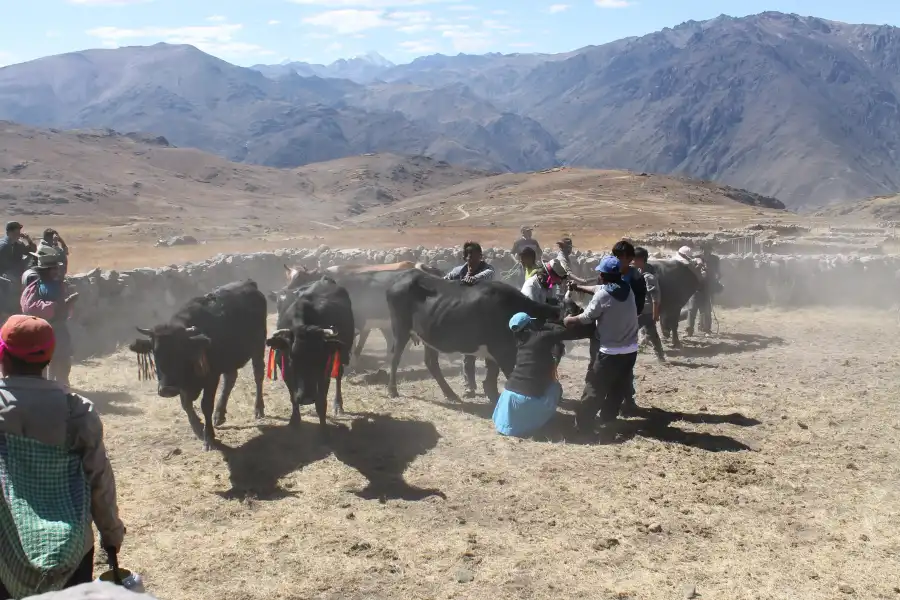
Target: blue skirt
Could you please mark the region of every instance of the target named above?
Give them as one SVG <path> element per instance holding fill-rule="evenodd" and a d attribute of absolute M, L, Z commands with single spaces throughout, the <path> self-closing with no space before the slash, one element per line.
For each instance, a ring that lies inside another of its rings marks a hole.
<path fill-rule="evenodd" d="M 535 397 L 522 395 L 505 389 L 499 399 L 493 415 L 493 422 L 498 433 L 509 436 L 524 437 L 536 431 L 546 424 L 554 415 L 562 396 L 562 387 L 558 381 L 553 381 L 541 397 Z"/>

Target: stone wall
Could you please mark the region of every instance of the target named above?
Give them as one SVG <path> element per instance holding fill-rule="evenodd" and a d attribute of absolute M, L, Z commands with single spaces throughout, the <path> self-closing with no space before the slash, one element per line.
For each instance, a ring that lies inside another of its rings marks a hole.
<path fill-rule="evenodd" d="M 461 262 L 461 252 L 456 249 L 401 248 L 391 251 L 333 250 L 323 246 L 316 249 L 295 249 L 253 254 L 220 255 L 206 261 L 155 269 L 147 268 L 120 272 L 99 270 L 70 277 L 70 284 L 80 294 L 70 325 L 79 357 L 107 353 L 136 337 L 135 326 L 149 327 L 166 320 L 187 300 L 229 282 L 246 278 L 253 278 L 263 291 L 278 289 L 285 284 L 284 264 L 323 268 L 333 265 L 387 263 L 406 260 L 426 262 L 446 271 Z M 895 273 L 900 269 L 900 256 L 812 256 L 728 255 L 722 257 L 722 280 L 726 289 L 717 300 L 718 304 L 730 307 L 773 304 L 786 307 L 817 305 L 843 305 L 887 308 L 893 305 L 900 291 Z M 576 271 L 591 278 L 602 254 L 575 252 L 572 262 Z M 488 249 L 485 255 L 501 275 L 514 267 L 515 259 L 508 251 Z"/>

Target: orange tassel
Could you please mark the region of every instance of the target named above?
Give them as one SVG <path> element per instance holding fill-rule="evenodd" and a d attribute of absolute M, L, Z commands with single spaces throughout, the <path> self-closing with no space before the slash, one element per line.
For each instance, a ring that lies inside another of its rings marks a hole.
<path fill-rule="evenodd" d="M 340 375 L 341 364 L 341 360 L 339 351 L 335 351 L 332 357 L 331 378 L 337 379 Z"/>
<path fill-rule="evenodd" d="M 269 380 L 274 380 L 275 358 L 275 353 L 274 348 L 270 348 L 268 356 L 267 367 L 267 373 L 266 375 Z"/>

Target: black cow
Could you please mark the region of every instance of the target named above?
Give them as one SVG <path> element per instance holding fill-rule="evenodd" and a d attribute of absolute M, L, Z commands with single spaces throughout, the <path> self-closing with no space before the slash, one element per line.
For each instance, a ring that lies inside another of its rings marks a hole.
<path fill-rule="evenodd" d="M 508 327 L 509 319 L 518 312 L 524 312 L 537 319 L 559 321 L 561 308 L 531 300 L 516 289 L 502 282 L 484 282 L 470 286 L 436 277 L 419 270 L 409 270 L 397 277 L 387 292 L 387 301 L 390 311 L 394 341 L 389 382 L 389 395 L 397 398 L 396 373 L 403 352 L 413 332 L 425 345 L 425 364 L 448 400 L 459 401 L 458 397 L 448 385 L 441 372 L 438 360 L 439 353 L 457 353 L 479 355 L 486 359 L 487 373 L 483 386 L 488 397 L 495 403 L 499 397 L 497 379 L 501 369 L 507 377 L 514 369 L 516 357 L 516 342 Z"/>
<path fill-rule="evenodd" d="M 325 425 L 328 391 L 336 353 L 339 363 L 336 367 L 336 391 L 334 405 L 335 414 L 343 413 L 341 387 L 344 366 L 348 365 L 355 332 L 352 308 L 350 297 L 346 290 L 328 277 L 289 292 L 287 298 L 291 299 L 289 306 L 279 311 L 277 329 L 265 343 L 277 353 L 277 358 L 283 357 L 283 378 L 288 388 L 292 404 L 291 424 L 300 423 L 299 405 L 315 404 L 321 426 Z"/>
<path fill-rule="evenodd" d="M 388 355 L 393 344 L 391 329 L 390 314 L 386 301 L 386 291 L 399 275 L 411 269 L 418 269 L 437 276 L 444 276 L 440 270 L 421 263 L 407 262 L 386 265 L 376 265 L 348 267 L 344 269 L 330 268 L 325 270 L 325 276 L 334 280 L 348 291 L 352 301 L 355 325 L 359 335 L 351 357 L 353 365 L 357 364 L 370 332 L 374 329 L 380 330 L 387 344 Z M 285 266 L 288 272 L 289 282 L 286 290 L 295 289 L 322 277 L 321 273 L 297 268 L 291 269 Z M 283 291 L 279 294 L 283 297 L 287 294 Z"/>
<path fill-rule="evenodd" d="M 205 420 L 202 430 L 205 450 L 209 450 L 215 438 L 214 427 L 225 423 L 228 399 L 234 387 L 239 369 L 252 361 L 256 390 L 256 418 L 265 416 L 262 389 L 264 380 L 267 306 L 266 298 L 252 279 L 225 285 L 204 296 L 192 299 L 166 323 L 150 329 L 136 328 L 149 339 L 137 339 L 129 348 L 136 353 L 155 360 L 159 396 L 167 398 L 179 396 L 193 428 L 199 435 L 200 425 L 193 404 L 202 391 L 201 407 Z M 223 388 L 213 416 L 213 403 L 220 377 L 224 377 Z"/>
<path fill-rule="evenodd" d="M 718 280 L 718 257 L 713 255 L 708 262 L 707 275 L 702 282 L 687 265 L 679 261 L 670 259 L 654 261 L 650 263 L 655 270 L 661 294 L 660 305 L 660 324 L 664 336 L 671 339 L 673 346 L 677 348 L 681 346 L 678 336 L 679 323 L 682 318 L 682 310 L 688 302 L 704 285 L 708 287 L 711 294 L 718 292 L 721 285 Z"/>

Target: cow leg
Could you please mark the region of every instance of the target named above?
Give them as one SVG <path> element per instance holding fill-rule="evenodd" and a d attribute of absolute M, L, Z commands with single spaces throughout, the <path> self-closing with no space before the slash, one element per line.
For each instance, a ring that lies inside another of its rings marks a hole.
<path fill-rule="evenodd" d="M 189 423 L 192 430 L 197 437 L 202 438 L 203 434 L 203 427 L 194 407 L 194 402 L 196 399 L 196 395 L 191 396 L 182 391 L 180 395 L 180 399 L 182 407 L 188 418 Z"/>
<path fill-rule="evenodd" d="M 494 360 L 485 358 L 486 370 L 486 374 L 482 384 L 485 394 L 492 403 L 496 403 L 499 399 L 500 393 L 498 389 L 498 381 L 500 370 L 500 366 Z"/>
<path fill-rule="evenodd" d="M 343 415 L 344 413 L 342 399 L 342 378 L 344 369 L 343 365 L 341 365 L 338 376 L 335 380 L 335 392 L 334 407 L 333 411 L 335 416 Z"/>
<path fill-rule="evenodd" d="M 255 418 L 260 419 L 264 418 L 265 414 L 263 394 L 263 383 L 265 376 L 266 365 L 265 362 L 265 352 L 252 357 L 252 364 L 254 379 L 256 387 Z"/>
<path fill-rule="evenodd" d="M 300 425 L 301 421 L 300 407 L 299 400 L 292 391 L 291 395 L 292 413 L 289 421 L 289 425 L 296 426 Z"/>
<path fill-rule="evenodd" d="M 485 359 L 486 367 L 486 375 L 482 385 L 486 395 L 492 403 L 496 404 L 500 396 L 498 381 L 501 370 L 507 379 L 511 374 L 515 367 L 516 355 L 516 351 L 515 347 L 509 347 L 501 346 L 500 348 L 496 347 L 489 348 L 491 358 Z"/>
<path fill-rule="evenodd" d="M 237 380 L 238 373 L 237 370 L 223 373 L 223 387 L 218 401 L 215 407 L 213 422 L 214 426 L 218 427 L 223 425 L 226 421 L 227 406 L 228 400 Z"/>
<path fill-rule="evenodd" d="M 359 333 L 357 342 L 351 357 L 351 370 L 355 371 L 357 367 L 361 354 L 371 330 L 367 328 L 362 328 Z"/>
<path fill-rule="evenodd" d="M 446 382 L 439 365 L 439 355 L 438 351 L 425 345 L 424 356 L 424 362 L 429 372 L 438 384 L 447 400 L 454 402 L 461 402 L 459 397 Z"/>
<path fill-rule="evenodd" d="M 399 394 L 397 389 L 396 374 L 403 352 L 409 340 L 410 334 L 410 329 L 399 330 L 395 327 L 393 332 L 394 334 L 394 343 L 392 347 L 392 353 L 388 387 L 388 393 L 391 398 L 398 398 Z"/>
<path fill-rule="evenodd" d="M 380 330 L 385 340 L 386 344 L 386 348 L 391 349 L 393 346 L 393 334 L 390 328 L 381 328 Z M 388 350 L 388 357 L 390 357 L 390 350 Z"/>
<path fill-rule="evenodd" d="M 213 423 L 213 413 L 215 396 L 219 383 L 219 377 L 210 377 L 210 378 L 203 390 L 203 394 L 201 400 L 201 407 L 204 417 L 204 450 L 207 451 L 211 450 L 213 442 L 215 442 L 216 436 Z"/>
<path fill-rule="evenodd" d="M 326 376 L 317 396 L 315 404 L 316 411 L 319 418 L 320 428 L 324 430 L 326 425 L 327 407 L 327 400 L 330 383 L 330 376 Z"/>

